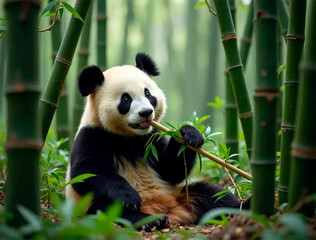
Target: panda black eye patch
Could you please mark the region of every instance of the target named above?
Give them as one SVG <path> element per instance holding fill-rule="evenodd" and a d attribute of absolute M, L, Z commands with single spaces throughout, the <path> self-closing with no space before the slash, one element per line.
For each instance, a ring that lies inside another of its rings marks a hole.
<path fill-rule="evenodd" d="M 122 93 L 120 104 L 119 102 L 118 109 L 121 114 L 125 114 L 129 112 L 132 101 L 133 100 L 128 93 L 124 93 L 123 95 Z"/>
<path fill-rule="evenodd" d="M 157 101 L 156 97 L 152 96 L 150 92 L 146 87 L 144 90 L 145 97 L 150 101 L 150 102 L 153 107 L 156 107 L 157 105 Z"/>

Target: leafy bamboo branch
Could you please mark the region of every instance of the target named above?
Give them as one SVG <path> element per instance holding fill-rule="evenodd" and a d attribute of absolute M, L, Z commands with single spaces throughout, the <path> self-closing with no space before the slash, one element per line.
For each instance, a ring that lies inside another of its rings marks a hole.
<path fill-rule="evenodd" d="M 251 178 L 253 177 L 249 174 L 243 171 L 228 163 L 216 156 L 206 151 L 201 148 L 196 148 L 190 145 L 187 145 L 187 147 L 206 157 L 211 160 L 224 167 L 236 173 L 249 180 L 253 179 Z M 154 121 L 150 121 L 150 124 L 154 127 L 169 135 L 173 136 L 178 142 L 183 144 L 183 141 L 180 133 L 180 136 L 173 131 Z M 148 156 L 149 152 L 147 155 Z"/>

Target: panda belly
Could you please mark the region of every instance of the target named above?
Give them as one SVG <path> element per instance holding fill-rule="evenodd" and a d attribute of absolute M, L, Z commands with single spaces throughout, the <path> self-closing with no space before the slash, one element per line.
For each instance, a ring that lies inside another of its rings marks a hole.
<path fill-rule="evenodd" d="M 118 174 L 126 179 L 131 186 L 138 192 L 142 200 L 142 205 L 141 212 L 149 214 L 163 214 L 168 216 L 171 224 L 177 223 L 182 224 L 191 223 L 195 221 L 194 209 L 190 206 L 186 204 L 186 199 L 184 194 L 181 194 L 181 187 L 172 186 L 160 179 L 156 172 L 147 165 L 142 167 L 141 160 L 136 162 L 136 166 L 125 160 L 123 165 L 119 163 Z"/>

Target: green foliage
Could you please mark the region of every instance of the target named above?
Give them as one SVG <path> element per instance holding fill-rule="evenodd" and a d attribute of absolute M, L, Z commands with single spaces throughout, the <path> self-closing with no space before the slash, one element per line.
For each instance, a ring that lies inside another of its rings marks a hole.
<path fill-rule="evenodd" d="M 286 64 L 282 64 L 282 65 L 278 67 L 277 71 L 277 75 L 279 78 L 279 76 L 286 68 Z"/>
<path fill-rule="evenodd" d="M 0 26 L 0 39 L 4 37 L 6 34 L 7 28 L 6 24 L 7 26 L 7 21 L 5 19 L 1 18 L 0 17 L 0 22 L 1 22 L 5 25 Z"/>
<path fill-rule="evenodd" d="M 60 18 L 61 19 L 62 19 L 64 10 L 64 8 L 81 21 L 84 22 L 84 21 L 77 11 L 70 5 L 67 3 L 63 1 L 59 0 L 54 0 L 50 2 L 49 2 L 40 15 L 41 16 L 45 15 L 47 17 L 52 17 L 57 15 L 58 13 Z M 55 8 L 55 13 L 49 13 L 49 11 L 53 8 Z"/>

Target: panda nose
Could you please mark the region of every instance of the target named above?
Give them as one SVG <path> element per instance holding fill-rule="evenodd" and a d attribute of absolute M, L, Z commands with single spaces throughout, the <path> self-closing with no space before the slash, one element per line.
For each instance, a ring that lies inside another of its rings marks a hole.
<path fill-rule="evenodd" d="M 153 110 L 149 108 L 144 108 L 146 109 L 142 109 L 139 113 L 139 117 L 140 116 L 144 118 L 148 118 L 153 112 Z"/>

